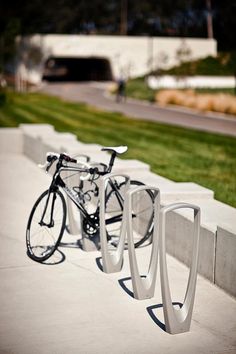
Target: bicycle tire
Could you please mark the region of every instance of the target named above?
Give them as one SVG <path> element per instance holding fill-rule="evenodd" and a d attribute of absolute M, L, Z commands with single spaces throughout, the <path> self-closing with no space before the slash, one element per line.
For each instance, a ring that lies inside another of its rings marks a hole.
<path fill-rule="evenodd" d="M 152 210 L 150 215 L 149 216 L 148 226 L 139 237 L 138 239 L 134 240 L 134 244 L 135 248 L 139 247 L 145 243 L 147 241 L 149 241 L 148 244 L 152 242 L 153 227 L 154 227 L 153 221 L 154 215 L 154 211 Z M 105 199 L 105 209 L 109 211 L 109 209 L 111 209 L 108 204 L 111 203 L 112 205 L 116 204 L 117 210 L 117 215 L 122 213 L 122 211 L 121 206 L 119 210 L 119 203 L 115 202 L 114 203 L 114 198 L 117 198 L 115 193 L 112 189 L 108 194 Z M 149 190 L 145 190 L 141 193 L 144 193 L 146 197 L 151 203 L 152 207 L 153 203 L 154 198 L 153 193 Z M 145 184 L 139 181 L 135 180 L 131 180 L 130 185 L 134 187 L 137 186 L 141 186 L 145 185 Z M 107 229 L 108 240 L 111 240 L 113 236 L 112 231 L 111 233 L 109 229 Z M 125 186 L 125 182 L 122 182 L 119 186 L 119 190 L 120 190 Z M 117 242 L 112 244 L 114 244 L 114 245 L 119 243 Z M 114 206 L 113 209 L 115 209 Z M 122 191 L 121 194 L 122 196 Z"/>
<path fill-rule="evenodd" d="M 50 195 L 48 194 L 49 190 L 44 191 L 36 201 L 32 209 L 28 220 L 26 232 L 26 237 L 27 255 L 33 260 L 38 262 L 42 262 L 46 260 L 51 257 L 58 247 L 64 232 L 66 224 L 66 212 L 67 212 L 65 199 L 62 193 L 58 190 L 50 191 Z M 48 196 L 49 195 L 48 203 L 46 211 L 43 220 L 48 220 L 48 218 L 53 220 L 52 225 L 40 225 L 39 223 L 42 218 L 42 215 Z M 53 207 L 53 214 L 51 214 L 51 210 L 52 202 L 54 195 L 55 197 Z M 50 216 L 53 215 L 53 218 Z"/>

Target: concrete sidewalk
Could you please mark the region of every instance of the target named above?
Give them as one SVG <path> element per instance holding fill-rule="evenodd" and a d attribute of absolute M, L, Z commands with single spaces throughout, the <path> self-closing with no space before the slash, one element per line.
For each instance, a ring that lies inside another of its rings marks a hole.
<path fill-rule="evenodd" d="M 49 182 L 48 177 L 30 160 L 19 154 L 0 154 L 1 169 L 0 184 L 1 227 L 0 232 L 1 243 L 0 254 L 0 354 L 34 354 L 123 353 L 162 353 L 231 354 L 236 353 L 236 301 L 199 275 L 192 324 L 190 332 L 178 335 L 170 335 L 163 330 L 163 318 L 161 305 L 160 284 L 158 276 L 155 298 L 142 301 L 136 300 L 129 294 L 132 290 L 130 281 L 125 279 L 130 277 L 128 260 L 126 253 L 123 272 L 109 275 L 102 273 L 95 260 L 101 256 L 99 251 L 87 253 L 77 247 L 76 237 L 65 234 L 62 241 L 68 247 L 61 247 L 56 256 L 45 265 L 35 263 L 26 256 L 25 239 L 25 231 L 28 215 L 35 200 L 41 192 L 47 188 Z M 168 257 L 169 274 L 173 301 L 182 302 L 188 274 L 188 269 L 172 257 Z M 138 256 L 143 272 L 151 249 L 147 247 L 138 250 Z"/>

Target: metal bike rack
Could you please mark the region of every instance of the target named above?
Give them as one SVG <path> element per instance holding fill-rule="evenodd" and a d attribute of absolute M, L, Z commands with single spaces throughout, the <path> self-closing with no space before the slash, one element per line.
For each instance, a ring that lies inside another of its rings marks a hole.
<path fill-rule="evenodd" d="M 74 214 L 73 207 L 73 203 L 68 196 L 66 196 L 67 204 L 68 216 L 69 230 L 70 234 L 76 235 L 78 234 L 79 236 L 80 232 L 80 229 L 78 221 L 75 219 L 77 219 Z M 70 174 L 72 172 L 67 171 L 69 172 L 65 172 L 65 176 L 68 178 L 69 177 L 68 183 L 69 187 L 72 187 L 79 184 L 79 175 L 76 175 L 72 177 L 70 177 Z"/>
<path fill-rule="evenodd" d="M 108 246 L 107 234 L 105 222 L 105 217 L 106 209 L 105 200 L 106 190 L 109 179 L 116 177 L 120 177 L 124 178 L 125 184 L 125 194 L 128 189 L 130 180 L 129 176 L 121 174 L 109 174 L 102 177 L 99 195 L 100 195 L 100 238 L 102 259 L 103 271 L 107 273 L 119 272 L 122 268 L 124 247 L 126 235 L 126 216 L 127 212 L 124 204 L 123 215 L 121 225 L 119 241 L 117 249 L 111 252 Z"/>
<path fill-rule="evenodd" d="M 127 228 L 128 246 L 130 266 L 133 289 L 134 297 L 140 300 L 150 298 L 154 296 L 155 286 L 157 271 L 158 252 L 159 232 L 159 228 L 158 224 L 159 220 L 160 202 L 160 192 L 158 188 L 145 186 L 141 186 L 129 191 L 126 194 L 127 223 Z M 149 190 L 152 191 L 154 198 L 153 202 L 154 222 L 152 248 L 148 271 L 148 272 L 145 278 L 141 278 L 139 270 L 136 255 L 134 244 L 133 234 L 132 215 L 132 198 L 135 194 L 145 190 Z"/>
<path fill-rule="evenodd" d="M 197 274 L 199 247 L 200 218 L 200 207 L 186 203 L 176 203 L 162 208 L 160 212 L 160 268 L 161 284 L 163 307 L 166 330 L 168 333 L 175 334 L 189 331 L 190 327 L 194 302 L 195 297 Z M 192 254 L 192 260 L 184 302 L 182 307 L 179 309 L 174 309 L 172 302 L 168 277 L 166 255 L 166 244 L 165 240 L 166 230 L 166 214 L 171 211 L 178 210 L 176 209 L 189 208 L 194 210 L 194 219 L 193 234 L 194 234 Z"/>
<path fill-rule="evenodd" d="M 78 211 L 77 211 L 75 205 L 74 207 L 73 203 L 67 195 L 66 197 L 67 203 L 68 219 L 69 229 L 69 233 L 73 235 L 78 235 L 79 239 L 81 236 L 81 246 L 84 251 L 89 252 L 98 250 L 98 237 L 94 237 L 93 239 L 90 238 L 83 229 L 83 218 L 82 214 Z M 71 178 L 70 176 L 70 172 L 65 171 L 65 177 L 69 177 L 68 182 L 68 186 L 71 187 L 78 185 L 79 185 L 80 180 L 80 176 L 79 172 L 73 176 Z"/>

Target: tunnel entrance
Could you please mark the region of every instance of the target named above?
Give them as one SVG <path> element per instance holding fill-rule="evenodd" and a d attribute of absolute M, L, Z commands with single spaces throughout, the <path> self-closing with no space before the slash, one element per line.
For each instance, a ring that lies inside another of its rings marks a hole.
<path fill-rule="evenodd" d="M 45 64 L 43 75 L 43 80 L 52 81 L 112 81 L 112 72 L 110 63 L 108 59 L 104 58 L 91 57 L 85 58 L 56 57 L 49 57 Z"/>

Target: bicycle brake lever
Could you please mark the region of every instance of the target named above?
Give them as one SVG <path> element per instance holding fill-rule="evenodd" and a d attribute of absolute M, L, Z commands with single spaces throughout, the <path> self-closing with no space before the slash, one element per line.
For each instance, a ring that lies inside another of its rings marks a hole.
<path fill-rule="evenodd" d="M 89 179 L 91 174 L 90 171 L 90 165 L 88 163 L 77 160 L 77 165 L 78 163 L 80 164 L 88 169 L 89 170 L 85 172 L 87 172 L 87 175 L 83 176 L 80 176 L 80 180 L 83 181 L 87 180 Z"/>
<path fill-rule="evenodd" d="M 43 170 L 47 169 L 48 163 L 49 162 L 45 162 L 45 163 L 43 166 L 40 162 L 38 165 L 38 167 L 42 169 Z"/>
<path fill-rule="evenodd" d="M 38 164 L 38 167 L 41 169 L 45 169 L 47 167 L 48 163 L 46 162 L 44 165 L 40 164 Z"/>
<path fill-rule="evenodd" d="M 52 164 L 52 162 L 48 163 L 47 161 L 44 165 L 40 164 L 38 164 L 38 166 L 40 169 L 44 169 L 47 174 Z"/>

